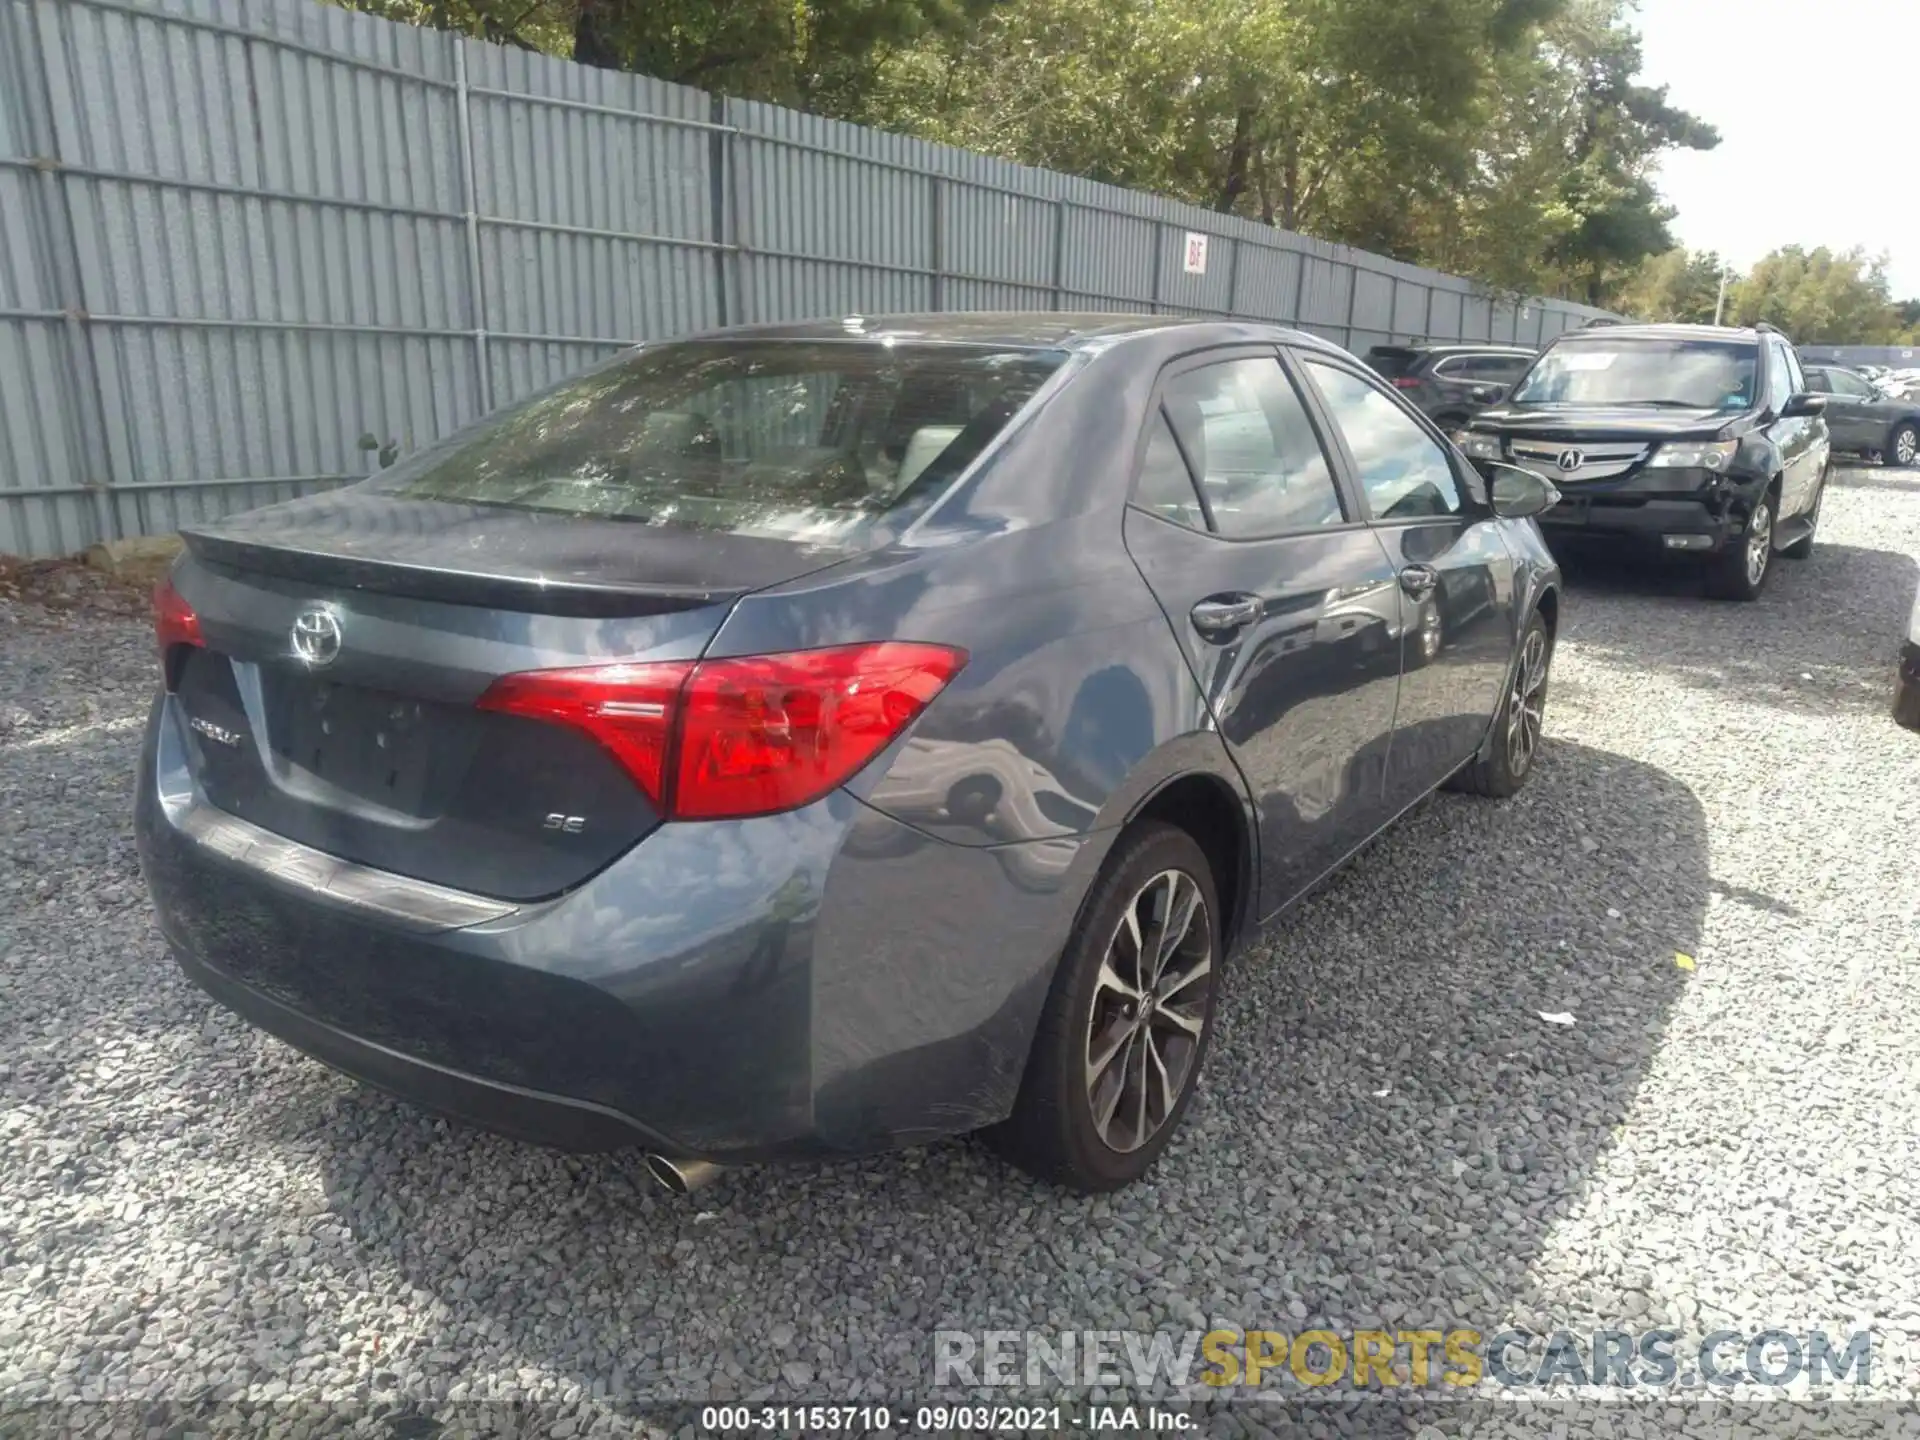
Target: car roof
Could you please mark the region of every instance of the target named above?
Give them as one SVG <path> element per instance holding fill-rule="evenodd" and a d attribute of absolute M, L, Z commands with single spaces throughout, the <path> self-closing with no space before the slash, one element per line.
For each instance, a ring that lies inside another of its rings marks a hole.
<path fill-rule="evenodd" d="M 1340 353 L 1337 346 L 1317 336 L 1275 323 L 1167 315 L 1072 312 L 1010 311 L 883 314 L 734 327 L 687 338 L 711 338 L 818 341 L 866 339 L 981 345 L 1016 348 L 1080 350 L 1102 348 L 1134 336 L 1190 329 L 1200 343 L 1289 343 Z"/>
<path fill-rule="evenodd" d="M 1488 354 L 1519 357 L 1531 357 L 1538 352 L 1528 347 L 1492 341 L 1482 342 L 1469 341 L 1378 345 L 1371 347 L 1371 352 L 1437 356 L 1456 354 Z"/>
<path fill-rule="evenodd" d="M 1556 343 L 1576 342 L 1588 339 L 1603 341 L 1649 339 L 1685 340 L 1696 339 L 1726 342 L 1758 343 L 1763 332 L 1750 328 L 1671 323 L 1667 324 L 1603 324 L 1565 332 L 1556 338 Z"/>

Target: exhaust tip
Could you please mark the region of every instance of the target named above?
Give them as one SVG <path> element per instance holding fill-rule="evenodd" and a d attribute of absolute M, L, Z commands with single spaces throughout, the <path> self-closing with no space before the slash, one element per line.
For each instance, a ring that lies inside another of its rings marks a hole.
<path fill-rule="evenodd" d="M 648 1153 L 645 1158 L 646 1167 L 651 1176 L 668 1191 L 677 1195 L 685 1196 L 701 1188 L 717 1177 L 724 1167 L 706 1160 L 677 1160 L 655 1153 Z"/>

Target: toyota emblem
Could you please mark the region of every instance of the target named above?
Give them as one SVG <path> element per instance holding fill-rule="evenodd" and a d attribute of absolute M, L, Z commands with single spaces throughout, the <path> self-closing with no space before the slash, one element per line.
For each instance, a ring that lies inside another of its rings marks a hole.
<path fill-rule="evenodd" d="M 1565 449 L 1558 455 L 1556 463 L 1559 470 L 1565 473 L 1572 473 L 1580 469 L 1585 463 L 1584 453 L 1578 449 Z"/>
<path fill-rule="evenodd" d="M 329 607 L 313 606 L 304 610 L 296 617 L 291 630 L 291 643 L 295 655 L 310 668 L 320 668 L 329 665 L 337 658 L 342 646 L 342 629 L 337 617 Z"/>

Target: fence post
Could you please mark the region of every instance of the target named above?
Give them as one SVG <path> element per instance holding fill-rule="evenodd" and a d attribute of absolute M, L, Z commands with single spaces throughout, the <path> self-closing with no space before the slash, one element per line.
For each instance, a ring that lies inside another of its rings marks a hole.
<path fill-rule="evenodd" d="M 66 387 L 72 399 L 85 473 L 80 477 L 91 496 L 98 541 L 119 539 L 118 516 L 110 493 L 113 487 L 111 452 L 106 439 L 106 414 L 93 352 L 79 264 L 79 248 L 71 206 L 63 183 L 43 57 L 37 77 L 30 73 L 27 47 L 14 30 L 17 7 L 0 0 L 0 83 L 22 97 L 20 116 L 38 180 L 22 188 L 39 195 L 37 231 L 61 311 L 66 342 Z"/>
<path fill-rule="evenodd" d="M 1349 261 L 1349 297 L 1344 328 L 1344 345 L 1350 352 L 1353 346 L 1353 324 L 1357 302 L 1358 278 L 1361 269 L 1355 261 Z"/>
<path fill-rule="evenodd" d="M 717 93 L 709 96 L 709 121 L 715 128 L 709 131 L 708 155 L 710 182 L 710 230 L 712 239 L 719 248 L 714 250 L 714 300 L 717 325 L 724 327 L 730 323 L 728 299 L 727 266 L 730 242 L 727 198 L 731 173 L 731 132 L 726 129 L 725 98 Z"/>
<path fill-rule="evenodd" d="M 1053 249 L 1051 265 L 1051 276 L 1053 308 L 1056 312 L 1064 310 L 1064 267 L 1067 206 L 1065 200 L 1055 199 L 1054 208 Z"/>
<path fill-rule="evenodd" d="M 1429 342 L 1434 339 L 1433 330 L 1433 313 L 1436 288 L 1430 283 L 1426 284 L 1425 328 L 1421 339 Z"/>
<path fill-rule="evenodd" d="M 1153 223 L 1153 257 L 1150 299 L 1150 312 L 1159 314 L 1163 280 L 1163 252 L 1165 244 L 1165 228 L 1163 222 L 1156 219 Z"/>
<path fill-rule="evenodd" d="M 470 96 L 464 39 L 457 34 L 449 34 L 454 53 L 457 107 L 457 128 L 460 159 L 472 328 L 474 338 L 480 408 L 483 414 L 491 412 L 493 406 L 487 318 L 483 286 L 477 205 L 477 181 L 472 139 Z"/>
<path fill-rule="evenodd" d="M 1296 252 L 1298 261 L 1296 277 L 1296 287 L 1291 322 L 1296 328 L 1303 324 L 1303 312 L 1309 260 L 1309 252 L 1303 251 Z"/>
<path fill-rule="evenodd" d="M 1229 237 L 1228 274 L 1228 288 L 1225 309 L 1229 317 L 1237 316 L 1237 293 L 1238 261 L 1241 241 L 1236 237 Z"/>
<path fill-rule="evenodd" d="M 929 224 L 931 294 L 931 309 L 936 312 L 944 311 L 945 307 L 943 221 L 944 178 L 937 173 L 930 175 Z"/>

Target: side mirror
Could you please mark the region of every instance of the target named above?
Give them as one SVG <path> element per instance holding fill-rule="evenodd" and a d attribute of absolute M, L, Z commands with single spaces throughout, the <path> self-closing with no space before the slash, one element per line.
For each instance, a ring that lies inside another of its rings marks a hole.
<path fill-rule="evenodd" d="M 1826 397 L 1810 392 L 1800 392 L 1790 396 L 1781 411 L 1780 418 L 1785 419 L 1818 417 L 1823 414 L 1826 407 Z"/>
<path fill-rule="evenodd" d="M 1507 393 L 1503 387 L 1492 385 L 1481 385 L 1473 388 L 1470 392 L 1470 398 L 1474 404 L 1486 406 L 1499 403 Z"/>
<path fill-rule="evenodd" d="M 1521 519 L 1539 515 L 1560 501 L 1562 493 L 1543 477 L 1530 470 L 1496 461 L 1482 462 L 1490 472 L 1489 499 L 1494 514 L 1502 518 Z"/>

